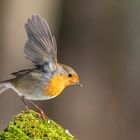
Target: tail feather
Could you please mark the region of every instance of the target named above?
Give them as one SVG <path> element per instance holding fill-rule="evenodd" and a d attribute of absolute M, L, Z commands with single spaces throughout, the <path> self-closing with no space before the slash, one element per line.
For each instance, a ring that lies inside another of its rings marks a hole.
<path fill-rule="evenodd" d="M 1 94 L 10 88 L 12 88 L 12 83 L 8 82 L 1 82 L 0 85 L 0 94 Z"/>
<path fill-rule="evenodd" d="M 5 87 L 2 87 L 0 90 L 0 94 L 1 94 L 7 90 L 9 88 Z"/>

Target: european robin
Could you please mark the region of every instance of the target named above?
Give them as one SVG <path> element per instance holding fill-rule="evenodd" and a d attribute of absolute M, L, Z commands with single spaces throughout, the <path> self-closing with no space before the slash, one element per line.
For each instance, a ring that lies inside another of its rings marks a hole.
<path fill-rule="evenodd" d="M 47 22 L 38 15 L 32 15 L 32 17 L 27 19 L 27 22 L 25 23 L 25 27 L 27 34 L 28 39 L 27 40 L 24 47 L 24 50 L 26 58 L 32 61 L 35 65 L 35 67 L 31 69 L 27 69 L 12 73 L 12 75 L 16 77 L 15 78 L 4 81 L 0 83 L 0 93 L 1 93 L 10 88 L 14 90 L 21 98 L 21 99 L 24 104 L 26 109 L 28 109 L 28 108 L 24 101 L 24 98 L 30 101 L 34 106 L 40 110 L 42 116 L 45 116 L 44 115 L 43 111 L 31 100 L 46 100 L 51 99 L 57 96 L 62 93 L 63 89 L 68 86 L 77 84 L 81 86 L 83 86 L 79 83 L 79 79 L 77 73 L 70 67 L 66 65 L 57 62 L 57 47 L 55 38 L 52 34 L 48 25 Z"/>

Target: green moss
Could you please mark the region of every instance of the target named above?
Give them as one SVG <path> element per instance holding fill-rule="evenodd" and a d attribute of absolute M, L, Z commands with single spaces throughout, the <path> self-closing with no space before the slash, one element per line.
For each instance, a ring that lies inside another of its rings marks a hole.
<path fill-rule="evenodd" d="M 65 130 L 55 122 L 52 120 L 43 120 L 39 117 L 38 113 L 35 112 L 31 110 L 27 112 L 23 112 L 19 114 L 14 116 L 13 120 L 11 121 L 6 129 L 0 132 L 0 140 L 75 140 L 75 138 L 69 134 L 68 134 L 66 130 Z"/>

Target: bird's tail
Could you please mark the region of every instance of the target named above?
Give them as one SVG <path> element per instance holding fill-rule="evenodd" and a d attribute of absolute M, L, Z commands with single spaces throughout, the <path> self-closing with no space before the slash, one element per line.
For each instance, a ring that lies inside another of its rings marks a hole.
<path fill-rule="evenodd" d="M 8 80 L 6 81 L 0 82 L 0 94 L 1 94 L 10 88 L 12 88 L 12 82 L 11 84 L 10 80 Z"/>

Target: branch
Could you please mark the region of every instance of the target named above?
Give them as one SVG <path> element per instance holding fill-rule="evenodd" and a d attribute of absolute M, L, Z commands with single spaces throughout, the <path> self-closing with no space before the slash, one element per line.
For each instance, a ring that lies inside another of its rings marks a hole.
<path fill-rule="evenodd" d="M 55 122 L 54 121 L 49 119 L 43 120 L 39 117 L 39 114 L 31 110 L 27 112 L 22 112 L 17 115 L 15 115 L 13 119 L 9 124 L 6 129 L 0 132 L 0 139 L 3 140 L 40 140 L 77 140 L 67 131 L 69 130 L 65 130 Z"/>

